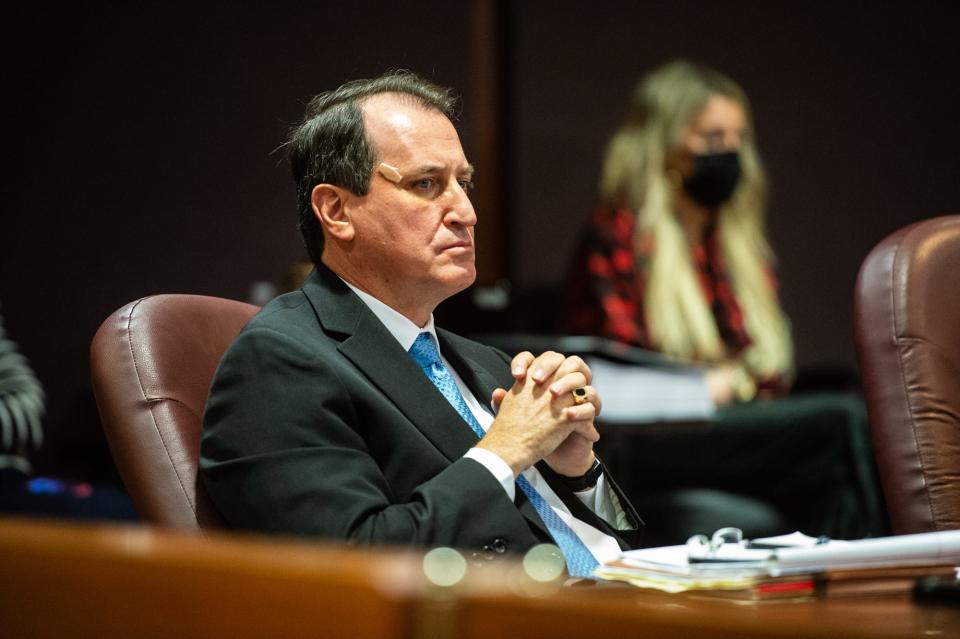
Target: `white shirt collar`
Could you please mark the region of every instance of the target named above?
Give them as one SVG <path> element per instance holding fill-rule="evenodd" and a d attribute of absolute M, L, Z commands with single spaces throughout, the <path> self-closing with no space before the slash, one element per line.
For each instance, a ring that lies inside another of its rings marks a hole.
<path fill-rule="evenodd" d="M 343 280 L 358 296 L 384 325 L 406 351 L 410 350 L 420 332 L 430 332 L 439 351 L 439 345 L 436 333 L 433 314 L 432 312 L 426 325 L 421 328 L 397 311 L 373 296 L 361 290 L 347 281 Z"/>

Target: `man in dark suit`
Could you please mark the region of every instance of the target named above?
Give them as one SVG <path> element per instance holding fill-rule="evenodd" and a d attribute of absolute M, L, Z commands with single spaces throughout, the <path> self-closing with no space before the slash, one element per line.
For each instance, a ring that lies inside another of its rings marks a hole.
<path fill-rule="evenodd" d="M 449 92 L 405 71 L 350 83 L 314 98 L 288 144 L 298 194 L 301 232 L 316 268 L 300 289 L 273 300 L 251 321 L 225 355 L 215 376 L 204 417 L 201 469 L 207 491 L 228 522 L 236 528 L 343 539 L 351 542 L 458 547 L 480 558 L 522 552 L 541 542 L 557 542 L 573 575 L 583 575 L 637 542 L 642 522 L 593 454 L 600 399 L 590 384 L 591 372 L 582 360 L 551 352 L 513 357 L 434 327 L 432 312 L 441 301 L 469 286 L 475 280 L 473 228 L 478 219 L 467 195 L 473 174 L 449 117 L 454 103 Z"/>

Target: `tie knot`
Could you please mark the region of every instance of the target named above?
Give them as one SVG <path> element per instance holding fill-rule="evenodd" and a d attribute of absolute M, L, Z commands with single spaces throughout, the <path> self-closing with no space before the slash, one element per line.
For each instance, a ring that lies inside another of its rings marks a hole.
<path fill-rule="evenodd" d="M 440 362 L 440 358 L 439 353 L 430 333 L 424 332 L 419 334 L 409 351 L 411 355 L 421 368 L 428 368 Z"/>

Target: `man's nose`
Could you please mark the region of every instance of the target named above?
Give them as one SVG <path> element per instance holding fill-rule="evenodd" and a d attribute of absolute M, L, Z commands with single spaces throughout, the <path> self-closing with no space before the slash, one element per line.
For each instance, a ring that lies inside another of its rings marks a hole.
<path fill-rule="evenodd" d="M 477 217 L 471 201 L 466 191 L 460 184 L 455 182 L 448 192 L 450 198 L 449 205 L 449 209 L 445 216 L 446 223 L 458 223 L 464 226 L 471 227 L 477 223 Z"/>

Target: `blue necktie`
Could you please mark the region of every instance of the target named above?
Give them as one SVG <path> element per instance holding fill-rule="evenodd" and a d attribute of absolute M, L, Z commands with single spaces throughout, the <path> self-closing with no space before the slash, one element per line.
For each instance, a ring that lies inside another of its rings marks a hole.
<path fill-rule="evenodd" d="M 534 507 L 560 548 L 567 563 L 568 573 L 572 576 L 589 576 L 598 565 L 597 560 L 576 534 L 557 514 L 534 487 L 522 475 L 517 478 L 517 484 Z M 424 332 L 419 334 L 409 352 L 431 381 L 479 437 L 483 437 L 485 433 L 470 410 L 448 369 L 443 364 L 430 333 Z"/>

